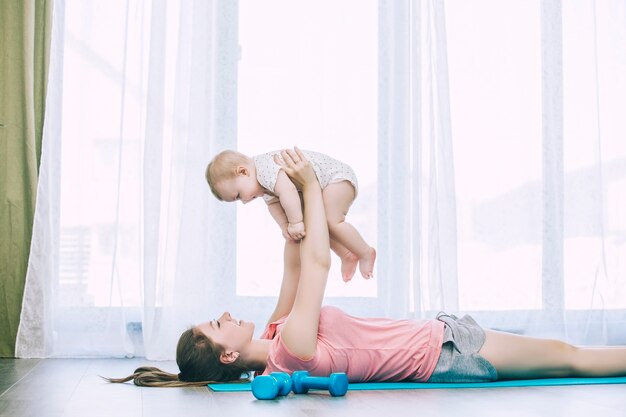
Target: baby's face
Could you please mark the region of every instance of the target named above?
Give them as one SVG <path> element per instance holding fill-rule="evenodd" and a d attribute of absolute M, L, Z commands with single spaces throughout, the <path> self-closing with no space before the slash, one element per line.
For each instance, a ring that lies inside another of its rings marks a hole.
<path fill-rule="evenodd" d="M 235 177 L 230 179 L 224 180 L 216 185 L 216 190 L 225 202 L 231 202 L 239 200 L 246 204 L 254 199 L 263 195 L 264 191 L 254 176 L 249 174 L 247 175 L 238 175 Z"/>

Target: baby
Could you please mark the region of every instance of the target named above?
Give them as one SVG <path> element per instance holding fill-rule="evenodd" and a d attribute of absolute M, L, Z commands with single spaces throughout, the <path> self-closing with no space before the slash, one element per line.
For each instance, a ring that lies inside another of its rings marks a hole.
<path fill-rule="evenodd" d="M 298 241 L 305 236 L 305 232 L 300 195 L 298 190 L 278 164 L 274 163 L 274 156 L 280 157 L 280 150 L 250 157 L 235 151 L 227 150 L 216 155 L 207 167 L 205 175 L 212 192 L 219 200 L 229 202 L 240 200 L 245 204 L 258 197 L 263 197 L 272 216 L 281 228 L 284 237 L 288 240 Z M 366 243 L 357 230 L 349 223 L 345 222 L 345 217 L 358 192 L 357 178 L 351 166 L 320 153 L 309 151 L 301 151 L 314 169 L 321 186 L 330 236 L 330 247 L 342 261 L 341 271 L 343 280 L 348 281 L 352 278 L 358 265 L 362 276 L 367 279 L 372 277 L 376 255 L 376 251 Z"/>

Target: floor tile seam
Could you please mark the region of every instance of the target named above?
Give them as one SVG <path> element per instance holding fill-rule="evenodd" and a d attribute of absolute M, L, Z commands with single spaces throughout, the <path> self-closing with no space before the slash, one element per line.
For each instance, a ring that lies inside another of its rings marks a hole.
<path fill-rule="evenodd" d="M 38 361 L 29 371 L 16 381 L 9 387 L 1 393 L 0 394 L 0 399 L 2 399 L 6 393 L 7 393 L 12 389 L 25 378 L 33 372 L 45 359 L 39 359 Z"/>
<path fill-rule="evenodd" d="M 73 399 L 78 387 L 87 373 L 88 371 L 91 367 L 93 363 L 93 360 L 90 360 L 88 364 L 85 368 L 81 376 L 79 377 L 77 382 L 72 390 L 72 391 L 67 401 L 64 405 L 63 410 L 64 415 L 69 402 L 70 404 L 72 400 Z"/>

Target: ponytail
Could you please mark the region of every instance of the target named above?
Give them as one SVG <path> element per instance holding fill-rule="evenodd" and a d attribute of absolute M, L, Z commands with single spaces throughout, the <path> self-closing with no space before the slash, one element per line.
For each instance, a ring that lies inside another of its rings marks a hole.
<path fill-rule="evenodd" d="M 133 374 L 123 378 L 103 378 L 112 383 L 123 383 L 132 380 L 136 386 L 161 387 L 204 386 L 210 383 L 220 383 L 229 382 L 242 383 L 249 382 L 250 374 L 250 369 L 238 359 L 231 364 L 223 364 L 219 359 L 225 348 L 216 344 L 201 332 L 191 328 L 182 333 L 177 346 L 176 361 L 181 372 L 177 374 L 166 372 L 154 367 L 138 367 Z"/>
<path fill-rule="evenodd" d="M 150 367 L 144 366 L 136 369 L 133 374 L 123 378 L 103 378 L 112 383 L 123 383 L 132 380 L 134 384 L 138 386 L 155 387 L 171 387 L 194 386 L 203 386 L 211 382 L 200 381 L 194 382 L 181 381 L 178 375 L 163 371 L 155 367 Z"/>

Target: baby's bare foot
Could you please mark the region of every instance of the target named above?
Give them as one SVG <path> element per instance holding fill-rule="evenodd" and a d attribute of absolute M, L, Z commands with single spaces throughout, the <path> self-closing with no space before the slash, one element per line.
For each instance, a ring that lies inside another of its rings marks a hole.
<path fill-rule="evenodd" d="M 373 277 L 373 273 L 376 256 L 376 251 L 374 248 L 370 248 L 366 255 L 359 259 L 359 268 L 362 275 L 365 279 L 369 279 Z"/>
<path fill-rule="evenodd" d="M 341 268 L 342 277 L 345 283 L 351 280 L 355 273 L 357 266 L 359 260 L 357 256 L 352 253 L 353 252 L 348 251 L 340 258 L 342 263 Z"/>

